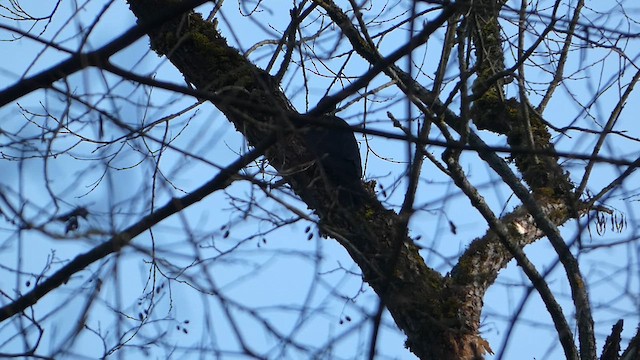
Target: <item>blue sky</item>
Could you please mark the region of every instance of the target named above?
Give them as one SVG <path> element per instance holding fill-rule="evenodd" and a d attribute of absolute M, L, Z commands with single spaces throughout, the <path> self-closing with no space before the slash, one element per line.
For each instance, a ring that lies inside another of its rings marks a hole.
<path fill-rule="evenodd" d="M 42 345 L 43 353 L 61 346 L 76 327 L 81 310 L 100 277 L 105 281 L 86 321 L 88 327 L 73 345 L 73 356 L 95 358 L 116 341 L 115 328 L 130 337 L 139 328 L 131 344 L 142 344 L 159 335 L 164 345 L 122 350 L 113 356 L 195 358 L 199 354 L 187 347 L 224 349 L 219 358 L 242 358 L 232 318 L 250 347 L 270 358 L 300 358 L 303 354 L 288 346 L 285 351 L 265 329 L 267 322 L 282 335 L 327 351 L 324 358 L 361 358 L 368 347 L 371 328 L 368 318 L 375 310 L 378 302 L 344 249 L 331 239 L 320 239 L 313 223 L 301 219 L 244 182 L 237 182 L 225 191 L 213 194 L 181 214 L 172 217 L 133 241 L 133 246 L 77 275 L 64 287 L 44 298 L 35 308 L 37 316 L 48 326 Z M 212 105 L 202 104 L 172 119 L 168 128 L 162 123 L 142 137 L 104 147 L 60 132 L 52 148 L 71 151 L 46 161 L 36 157 L 20 162 L 0 161 L 2 189 L 12 189 L 11 199 L 27 198 L 26 215 L 37 222 L 77 206 L 86 206 L 92 215 L 82 221 L 78 237 L 56 239 L 36 231 L 18 232 L 9 224 L 0 225 L 0 265 L 22 270 L 20 277 L 3 267 L 0 288 L 8 294 L 29 290 L 49 260 L 53 269 L 102 241 L 105 234 L 122 229 L 150 211 L 152 200 L 156 207 L 203 184 L 248 148 L 242 137 Z M 445 274 L 465 247 L 488 228 L 449 179 L 431 164 L 426 164 L 417 202 L 423 208 L 411 218 L 410 232 L 425 249 L 422 254 L 431 266 Z M 626 336 L 638 321 L 638 268 L 637 243 L 581 254 L 582 271 L 589 277 L 600 348 L 604 337 L 618 318 L 626 318 Z M 69 77 L 67 88 L 131 125 L 156 121 L 196 103 L 195 99 L 160 90 L 140 87 L 96 70 L 87 70 Z M 579 126 L 595 129 L 604 122 L 619 94 L 613 90 L 605 93 L 586 115 L 571 98 L 591 98 L 596 90 L 634 75 L 632 66 L 621 76 L 612 56 L 567 81 L 544 115 L 558 126 L 570 125 L 575 118 Z M 504 359 L 553 359 L 562 356 L 546 309 L 534 292 L 513 334 Z M 397 207 L 402 202 L 404 161 L 407 146 L 401 141 L 358 136 L 368 179 L 374 179 L 386 189 L 388 207 Z M 483 334 L 498 351 L 513 312 L 530 283 L 512 263 L 485 296 Z M 240 15 L 237 3 L 224 3 L 219 27 L 231 44 L 244 51 L 273 33 L 265 24 L 281 31 L 290 19 L 280 4 L 264 4 L 266 10 L 247 16 Z M 77 120 L 71 125 L 76 132 L 97 140 L 99 116 L 76 104 L 70 108 L 52 91 L 39 91 L 19 100 L 19 104 L 33 113 L 50 112 L 51 118 L 36 117 L 20 133 L 35 137 L 29 144 L 37 153 L 47 150 L 48 141 L 38 141 L 38 121 L 69 117 Z M 68 56 L 49 48 L 31 65 L 30 61 L 44 48 L 36 42 L 24 39 L 0 44 L 6 57 L 0 67 L 1 84 L 14 84 L 28 69 L 28 75 L 50 67 Z M 183 84 L 183 77 L 165 60 L 150 52 L 145 38 L 113 57 L 113 62 L 136 73 Z M 498 214 L 519 204 L 506 187 L 472 152 L 462 155 L 463 168 Z M 91 23 L 104 4 L 90 1 L 65 25 L 75 10 L 63 3 L 43 36 L 74 50 L 78 43 L 77 30 Z M 124 2 L 112 2 L 82 50 L 97 49 L 136 23 Z M 606 203 L 626 215 L 629 221 L 626 232 L 583 235 L 585 243 L 607 243 L 636 236 L 634 205 L 620 190 Z M 385 111 L 391 111 L 399 118 L 407 117 L 406 102 L 383 101 L 398 93 L 391 87 L 367 107 L 369 126 L 392 131 Z M 380 337 L 380 359 L 415 359 L 403 346 L 404 337 L 386 315 Z M 569 321 L 573 321 L 570 292 L 559 266 L 548 277 Z M 291 71 L 282 86 L 300 112 L 306 110 L 300 71 Z M 557 259 L 544 238 L 525 250 L 542 272 Z M 638 151 L 635 141 L 619 138 L 607 143 L 603 155 L 634 159 Z M 17 321 L 0 326 L 0 351 L 18 351 L 24 345 L 16 335 Z M 1 109 L 3 131 L 17 131 L 26 121 L 16 103 Z M 579 140 L 558 136 L 558 150 L 589 153 L 596 138 L 579 135 Z M 415 51 L 413 61 L 424 66 L 426 74 L 435 66 L 427 60 L 439 56 L 438 39 Z M 598 164 L 589 186 L 596 190 L 618 175 L 620 167 Z M 381 41 L 380 52 L 390 53 L 406 40 L 406 30 Z M 311 106 L 322 96 L 328 80 L 315 75 L 309 97 Z M 594 50 L 568 64 L 568 72 L 603 56 L 604 50 Z M 616 128 L 634 132 L 635 110 L 623 111 Z M 353 124 L 362 122 L 363 105 L 357 104 L 339 114 Z M 161 155 L 155 193 L 152 188 L 159 146 L 154 139 L 174 139 Z M 249 57 L 263 67 L 273 47 L 265 45 Z M 121 137 L 125 132 L 105 120 L 103 140 Z M 346 70 L 353 76 L 366 72 L 365 63 L 354 59 Z M 576 224 L 566 224 L 563 233 L 568 242 L 576 236 Z M 578 180 L 584 165 L 574 160 L 567 164 Z M 528 73 L 534 81 L 544 81 L 547 75 L 532 68 Z M 63 234 L 63 223 L 45 227 L 52 234 Z M 277 191 L 273 192 L 305 211 L 303 204 Z M 503 145 L 505 140 L 483 133 L 489 143 Z M 636 177 L 631 177 L 624 189 L 634 194 Z M 256 195 L 258 206 L 248 207 L 245 200 Z M 400 14 L 408 2 L 398 1 L 394 11 Z M 26 29 L 26 25 L 2 19 L 2 23 Z M 259 163 L 247 169 L 247 174 L 259 174 Z M 327 74 L 316 62 L 309 69 Z M 153 252 L 159 261 L 154 272 L 151 261 Z M 332 36 L 317 48 L 328 49 Z M 378 77 L 371 88 L 389 80 Z M 452 234 L 448 221 L 454 222 L 458 232 Z M 293 224 L 274 229 L 274 222 Z M 114 316 L 113 307 L 123 310 L 121 316 Z M 30 326 L 31 342 L 38 332 Z M 145 324 L 140 328 L 139 315 L 144 314 Z M 97 333 L 109 340 L 104 346 Z M 441 149 L 431 148 L 437 158 Z"/>

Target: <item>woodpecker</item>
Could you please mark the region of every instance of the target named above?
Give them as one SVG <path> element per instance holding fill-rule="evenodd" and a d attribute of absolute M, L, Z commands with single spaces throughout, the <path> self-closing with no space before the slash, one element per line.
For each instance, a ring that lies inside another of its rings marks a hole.
<path fill-rule="evenodd" d="M 301 130 L 307 146 L 317 159 L 322 169 L 322 174 L 333 185 L 338 189 L 337 198 L 341 205 L 354 205 L 362 200 L 365 195 L 362 183 L 362 166 L 359 148 L 353 132 L 348 123 L 340 117 L 330 114 L 314 116 Z"/>

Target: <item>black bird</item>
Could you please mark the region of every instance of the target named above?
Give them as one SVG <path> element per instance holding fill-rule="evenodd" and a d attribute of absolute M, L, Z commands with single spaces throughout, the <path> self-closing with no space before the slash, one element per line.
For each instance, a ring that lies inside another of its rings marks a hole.
<path fill-rule="evenodd" d="M 338 116 L 328 114 L 319 116 L 310 117 L 306 123 L 301 128 L 306 144 L 310 150 L 317 158 L 322 169 L 322 176 L 326 177 L 329 182 L 338 188 L 337 199 L 341 205 L 354 205 L 362 200 L 365 195 L 362 183 L 362 166 L 359 148 L 353 132 L 348 123 Z"/>

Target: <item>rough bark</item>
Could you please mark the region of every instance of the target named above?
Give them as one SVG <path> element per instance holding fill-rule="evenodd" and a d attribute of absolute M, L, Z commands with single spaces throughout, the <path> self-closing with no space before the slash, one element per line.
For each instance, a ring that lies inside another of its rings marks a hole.
<path fill-rule="evenodd" d="M 407 338 L 407 347 L 421 359 L 478 359 L 490 349 L 486 341 L 479 336 L 480 317 L 484 292 L 495 280 L 498 273 L 513 257 L 491 229 L 484 237 L 474 241 L 450 275 L 443 276 L 427 266 L 407 233 L 406 220 L 384 207 L 369 190 L 365 201 L 348 211 L 337 209 L 332 184 L 318 179 L 315 159 L 291 122 L 304 117 L 294 110 L 272 77 L 252 64 L 229 45 L 212 23 L 203 20 L 200 15 L 192 12 L 170 21 L 148 32 L 152 49 L 169 59 L 196 89 L 212 93 L 213 103 L 254 146 L 267 136 L 275 136 L 279 139 L 265 154 L 270 163 L 320 218 L 324 232 L 341 243 L 361 269 L 365 279 L 378 294 Z M 354 32 L 340 10 L 330 1 L 317 1 L 332 17 L 360 54 L 374 65 L 387 64 L 379 69 L 398 81 L 401 89 L 410 91 L 422 106 L 429 103 L 428 110 L 441 116 L 456 130 L 463 122 L 446 109 L 437 99 L 387 60 L 383 58 Z M 521 208 L 502 218 L 511 232 L 513 243 L 521 247 L 543 236 L 531 216 Z M 176 2 L 171 0 L 129 0 L 130 7 L 142 24 L 152 18 L 157 9 L 174 6 Z M 543 212 L 556 224 L 562 224 L 570 218 L 570 212 L 562 202 L 541 207 Z"/>

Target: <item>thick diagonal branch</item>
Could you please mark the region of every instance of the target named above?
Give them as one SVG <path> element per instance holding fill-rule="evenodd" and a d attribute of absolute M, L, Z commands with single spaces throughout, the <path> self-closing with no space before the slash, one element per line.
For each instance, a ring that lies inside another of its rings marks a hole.
<path fill-rule="evenodd" d="M 455 334 L 462 331 L 457 312 L 458 302 L 441 297 L 443 280 L 440 274 L 426 266 L 415 245 L 407 238 L 403 223 L 394 212 L 386 209 L 372 195 L 346 211 L 337 209 L 331 195 L 331 186 L 318 179 L 313 155 L 301 135 L 292 130 L 291 121 L 301 117 L 291 106 L 277 84 L 270 75 L 255 66 L 228 45 L 212 24 L 205 21 L 197 14 L 191 13 L 183 19 L 166 23 L 161 27 L 149 32 L 152 47 L 158 54 L 166 56 L 195 88 L 217 94 L 213 102 L 227 117 L 252 145 L 267 134 L 274 133 L 281 137 L 265 155 L 298 195 L 320 216 L 323 230 L 340 241 L 360 267 L 365 279 L 380 296 L 399 326 L 408 336 L 408 344 L 413 352 L 423 359 L 461 359 Z M 159 8 L 171 6 L 175 1 L 129 0 L 130 6 L 142 25 Z M 472 350 L 464 349 L 470 355 Z"/>

